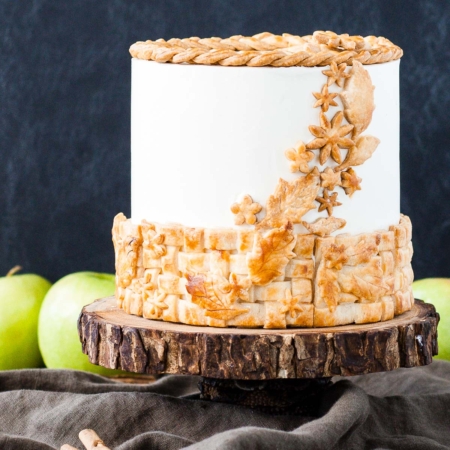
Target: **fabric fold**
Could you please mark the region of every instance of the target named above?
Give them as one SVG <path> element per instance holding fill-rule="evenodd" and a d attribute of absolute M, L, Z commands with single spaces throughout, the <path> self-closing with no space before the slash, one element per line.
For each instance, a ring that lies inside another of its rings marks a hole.
<path fill-rule="evenodd" d="M 64 442 L 81 449 L 77 434 L 84 428 L 93 428 L 110 448 L 121 450 L 161 449 L 218 450 L 275 449 L 369 449 L 384 448 L 404 450 L 427 449 L 450 449 L 450 362 L 435 361 L 431 366 L 361 376 L 343 379 L 336 377 L 333 385 L 318 398 L 320 418 L 286 415 L 272 415 L 233 405 L 202 401 L 196 395 L 199 378 L 186 376 L 167 376 L 147 385 L 125 384 L 88 373 L 65 370 L 29 370 L 0 372 L 0 449 L 42 450 L 59 449 Z"/>

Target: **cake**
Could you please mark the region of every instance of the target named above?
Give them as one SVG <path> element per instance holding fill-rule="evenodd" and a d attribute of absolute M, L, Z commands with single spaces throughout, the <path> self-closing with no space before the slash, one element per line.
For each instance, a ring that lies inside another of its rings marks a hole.
<path fill-rule="evenodd" d="M 399 139 L 399 61 L 403 51 L 384 37 L 339 35 L 320 31 L 306 37 L 263 33 L 250 37 L 176 39 L 139 42 L 132 45 L 131 174 L 131 219 L 118 213 L 113 225 L 116 271 L 116 300 L 123 311 L 149 319 L 216 327 L 259 327 L 270 328 L 335 326 L 385 321 L 413 307 L 411 221 L 400 213 Z"/>

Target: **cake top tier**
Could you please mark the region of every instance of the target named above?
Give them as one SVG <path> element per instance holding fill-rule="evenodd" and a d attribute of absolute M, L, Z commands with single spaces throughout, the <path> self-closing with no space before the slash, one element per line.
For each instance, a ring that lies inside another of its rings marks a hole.
<path fill-rule="evenodd" d="M 160 39 L 153 41 L 137 42 L 130 47 L 130 53 L 134 58 L 159 62 L 184 63 L 205 65 L 242 66 L 260 67 L 265 66 L 283 67 L 298 66 L 325 66 L 334 62 L 338 64 L 343 63 L 351 64 L 354 59 L 366 65 L 382 63 L 400 59 L 403 54 L 403 50 L 384 37 L 368 36 L 350 36 L 346 34 L 339 35 L 330 31 L 317 31 L 310 35 L 301 37 L 285 33 L 281 36 L 265 32 L 249 37 L 238 35 L 225 39 L 215 37 L 202 39 L 197 37 L 181 39 L 174 38 L 167 41 Z"/>

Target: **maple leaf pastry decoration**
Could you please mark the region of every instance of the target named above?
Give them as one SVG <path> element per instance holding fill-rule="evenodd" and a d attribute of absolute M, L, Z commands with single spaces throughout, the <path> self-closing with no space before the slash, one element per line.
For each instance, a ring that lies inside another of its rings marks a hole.
<path fill-rule="evenodd" d="M 280 179 L 273 195 L 270 195 L 266 203 L 266 215 L 263 220 L 256 225 L 257 229 L 277 228 L 282 226 L 288 222 L 295 224 L 300 222 L 303 216 L 310 210 L 315 208 L 314 201 L 320 189 L 320 175 L 316 166 L 310 173 L 293 181 L 289 182 L 281 178 Z"/>
<path fill-rule="evenodd" d="M 331 216 L 333 212 L 333 207 L 335 206 L 339 206 L 342 204 L 338 202 L 337 201 L 337 192 L 332 193 L 332 195 L 330 196 L 327 189 L 324 189 L 322 197 L 316 197 L 316 202 L 317 200 L 320 204 L 318 211 L 320 212 L 326 210 L 327 210 L 329 216 Z"/>
<path fill-rule="evenodd" d="M 315 108 L 320 106 L 323 112 L 327 112 L 329 108 L 329 106 L 338 106 L 338 105 L 334 100 L 334 98 L 339 94 L 335 93 L 329 93 L 328 86 L 326 83 L 323 87 L 322 91 L 320 93 L 316 92 L 313 93 L 313 94 L 317 101 L 315 103 L 313 107 Z"/>
<path fill-rule="evenodd" d="M 289 222 L 282 227 L 273 229 L 263 234 L 257 232 L 254 241 L 252 251 L 247 254 L 247 265 L 250 279 L 253 284 L 258 285 L 267 285 L 275 278 L 283 274 L 284 269 L 288 263 L 296 255 L 292 251 L 296 243 L 296 237 L 293 232 L 293 225 Z"/>
<path fill-rule="evenodd" d="M 358 177 L 355 171 L 351 167 L 346 171 L 340 172 L 342 179 L 342 186 L 344 189 L 345 193 L 351 197 L 356 190 L 361 190 L 360 184 L 362 179 Z"/>
<path fill-rule="evenodd" d="M 331 191 L 335 189 L 336 186 L 340 186 L 341 184 L 341 176 L 339 172 L 335 172 L 334 170 L 329 167 L 328 167 L 320 174 L 321 182 L 321 187 L 325 188 Z"/>
<path fill-rule="evenodd" d="M 342 162 L 340 148 L 350 148 L 356 146 L 352 139 L 344 137 L 351 132 L 354 126 L 349 124 L 341 126 L 344 116 L 342 111 L 338 111 L 331 120 L 331 124 L 323 112 L 320 113 L 320 122 L 321 126 L 310 125 L 308 130 L 317 138 L 307 144 L 307 149 L 320 149 L 320 155 L 319 160 L 321 165 L 325 164 L 331 154 L 332 159 L 339 164 Z"/>
<path fill-rule="evenodd" d="M 328 87 L 335 83 L 341 88 L 344 80 L 350 77 L 350 74 L 345 72 L 347 65 L 346 63 L 342 63 L 338 65 L 333 61 L 330 65 L 330 69 L 322 71 L 323 74 L 328 77 L 327 83 Z"/>
<path fill-rule="evenodd" d="M 229 320 L 249 311 L 248 308 L 239 308 L 239 298 L 244 300 L 248 299 L 248 290 L 251 285 L 251 281 L 247 278 L 240 279 L 235 273 L 230 274 L 229 280 L 219 274 L 207 273 L 209 274 L 187 275 L 186 291 L 192 296 L 192 302 L 206 310 L 206 316 L 222 320 Z"/>
<path fill-rule="evenodd" d="M 255 224 L 257 220 L 256 214 L 262 210 L 262 206 L 258 203 L 253 201 L 252 197 L 250 195 L 246 195 L 242 197 L 241 202 L 236 202 L 231 205 L 231 211 L 235 216 L 234 223 L 237 225 L 241 225 L 245 223 L 251 225 Z"/>
<path fill-rule="evenodd" d="M 308 164 L 314 157 L 314 153 L 310 151 L 307 151 L 305 144 L 301 141 L 299 141 L 295 148 L 290 148 L 285 151 L 285 155 L 287 159 L 291 161 L 290 166 L 290 170 L 294 173 L 298 171 L 308 174 L 310 171 Z"/>

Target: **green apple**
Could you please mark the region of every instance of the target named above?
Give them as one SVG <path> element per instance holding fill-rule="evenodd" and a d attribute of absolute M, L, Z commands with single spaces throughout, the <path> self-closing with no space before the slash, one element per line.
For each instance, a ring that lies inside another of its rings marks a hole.
<path fill-rule="evenodd" d="M 111 274 L 88 272 L 78 272 L 63 277 L 53 285 L 47 294 L 42 305 L 39 317 L 39 325 L 38 329 L 39 345 L 45 364 L 48 368 L 61 368 L 82 370 L 104 375 L 113 375 L 124 372 L 110 370 L 90 363 L 87 356 L 82 353 L 77 327 L 77 320 L 83 306 L 91 303 L 97 299 L 113 295 L 115 288 L 115 277 Z"/>
<path fill-rule="evenodd" d="M 414 297 L 433 304 L 440 315 L 440 321 L 438 327 L 438 348 L 439 354 L 436 358 L 450 360 L 450 278 L 428 278 L 415 281 L 412 286 L 413 288 Z"/>
<path fill-rule="evenodd" d="M 14 275 L 21 268 L 17 265 L 4 277 L 0 277 L 0 370 L 42 367 L 42 359 L 39 351 L 37 334 L 39 310 L 47 292 L 51 288 L 51 283 L 40 276 L 32 274 L 26 274 Z"/>

